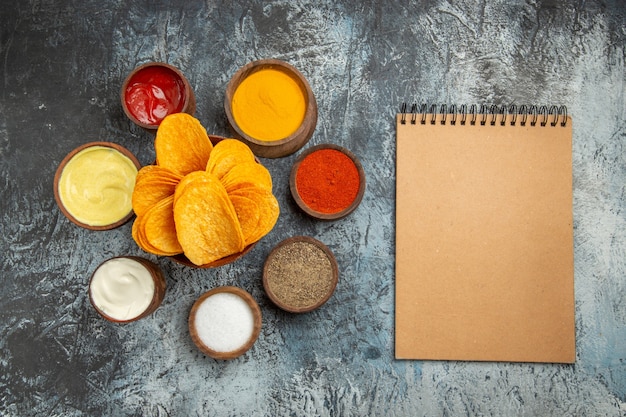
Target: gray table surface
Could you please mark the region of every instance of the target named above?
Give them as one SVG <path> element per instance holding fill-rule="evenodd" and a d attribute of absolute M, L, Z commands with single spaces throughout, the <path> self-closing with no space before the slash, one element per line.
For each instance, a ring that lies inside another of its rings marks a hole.
<path fill-rule="evenodd" d="M 112 1 L 8 0 L 0 4 L 0 191 L 2 273 L 0 280 L 0 415 L 302 416 L 307 415 L 336 416 L 623 416 L 626 412 L 626 71 L 626 4 L 622 1 L 329 1 Z M 577 357 L 575 365 L 417 361 L 394 361 L 394 288 L 395 114 L 402 102 L 566 105 L 574 120 L 573 157 Z M 296 156 L 263 161 L 273 176 L 282 214 L 275 228 L 245 257 L 232 264 L 212 270 L 193 269 L 143 253 L 131 239 L 131 222 L 112 231 L 94 232 L 75 227 L 57 210 L 51 185 L 57 165 L 71 149 L 88 141 L 109 140 L 131 149 L 145 165 L 153 160 L 152 135 L 132 125 L 123 113 L 118 96 L 122 80 L 135 66 L 148 61 L 166 61 L 182 69 L 197 95 L 197 116 L 211 134 L 229 135 L 222 102 L 228 80 L 240 66 L 260 58 L 277 58 L 295 65 L 307 76 L 319 104 L 318 126 L 308 146 L 327 142 L 346 146 L 361 158 L 369 184 L 361 206 L 345 219 L 330 224 L 311 220 L 298 210 L 288 192 L 288 172 Z M 325 242 L 335 252 L 342 274 L 335 294 L 323 308 L 309 314 L 291 315 L 276 309 L 264 294 L 260 278 L 263 261 L 273 246 L 285 238 L 303 233 Z M 230 362 L 212 360 L 195 349 L 185 324 L 191 304 L 202 292 L 220 285 L 237 285 L 249 291 L 261 304 L 264 322 L 259 340 L 247 354 Z M 120 326 L 104 322 L 90 306 L 86 291 L 89 274 L 106 258 L 123 254 L 146 256 L 159 264 L 167 275 L 168 290 L 163 305 L 153 315 L 134 324 Z"/>

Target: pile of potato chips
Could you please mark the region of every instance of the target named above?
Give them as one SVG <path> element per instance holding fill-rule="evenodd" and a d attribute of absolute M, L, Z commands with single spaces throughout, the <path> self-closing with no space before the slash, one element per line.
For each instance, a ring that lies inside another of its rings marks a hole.
<path fill-rule="evenodd" d="M 224 139 L 213 145 L 204 128 L 196 118 L 184 113 L 168 115 L 161 123 L 157 131 L 155 140 L 156 164 L 142 167 L 138 173 L 132 198 L 132 205 L 137 217 L 132 228 L 132 235 L 137 244 L 146 252 L 163 256 L 185 255 L 189 261 L 198 266 L 209 264 L 224 257 L 241 252 L 245 247 L 254 243 L 270 232 L 279 217 L 279 205 L 272 191 L 272 181 L 269 171 L 255 159 L 254 155 L 247 145 L 235 139 Z"/>

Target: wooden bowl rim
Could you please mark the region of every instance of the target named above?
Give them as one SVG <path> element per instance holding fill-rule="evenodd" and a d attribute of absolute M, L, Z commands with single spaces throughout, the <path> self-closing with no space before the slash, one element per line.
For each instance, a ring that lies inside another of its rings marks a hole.
<path fill-rule="evenodd" d="M 160 267 L 155 263 L 143 257 L 128 255 L 121 255 L 106 259 L 97 266 L 92 273 L 89 280 L 88 295 L 90 303 L 99 315 L 108 321 L 115 323 L 122 324 L 133 322 L 141 319 L 153 313 L 160 305 L 164 298 L 166 290 L 166 280 Z M 110 316 L 98 308 L 93 299 L 91 288 L 91 283 L 98 269 L 108 262 L 115 259 L 123 259 L 133 260 L 143 265 L 150 273 L 154 281 L 155 287 L 153 298 L 149 306 L 139 315 L 133 318 L 124 320 L 117 319 Z"/>
<path fill-rule="evenodd" d="M 295 236 L 285 239 L 277 244 L 270 252 L 264 264 L 262 281 L 266 293 L 272 302 L 282 310 L 293 313 L 306 313 L 317 309 L 326 303 L 334 293 L 339 279 L 339 273 L 337 261 L 332 251 L 322 242 L 312 237 L 299 235 L 301 236 Z M 330 262 L 332 270 L 332 279 L 331 286 L 327 294 L 312 305 L 303 307 L 295 307 L 284 303 L 271 291 L 269 283 L 270 278 L 268 275 L 268 266 L 273 257 L 284 247 L 298 242 L 302 242 L 311 244 L 322 250 L 326 255 Z"/>
<path fill-rule="evenodd" d="M 66 209 L 61 200 L 59 192 L 59 183 L 62 172 L 69 161 L 78 153 L 88 148 L 98 146 L 111 148 L 119 152 L 130 159 L 138 170 L 141 169 L 141 165 L 135 155 L 126 148 L 121 145 L 112 142 L 104 141 L 96 141 L 83 144 L 74 149 L 65 156 L 57 168 L 53 181 L 53 185 L 54 197 L 58 207 L 65 216 L 73 223 L 86 229 L 100 231 L 113 229 L 118 227 L 130 220 L 134 215 L 132 208 L 127 215 L 115 222 L 107 225 L 94 226 L 82 222 L 77 219 Z"/>
<path fill-rule="evenodd" d="M 162 67 L 171 71 L 180 78 L 184 86 L 184 90 L 185 94 L 183 106 L 181 112 L 187 113 L 193 115 L 195 112 L 195 97 L 193 91 L 189 82 L 180 69 L 168 63 L 155 61 L 156 62 L 147 62 L 136 67 L 127 75 L 120 89 L 120 98 L 123 111 L 130 120 L 137 125 L 145 129 L 152 131 L 156 131 L 159 125 L 144 123 L 138 120 L 132 113 L 128 107 L 125 100 L 126 90 L 129 84 L 136 74 L 145 69 L 151 67 Z"/>
<path fill-rule="evenodd" d="M 262 325 L 262 315 L 260 307 L 250 293 L 243 289 L 235 286 L 221 286 L 212 289 L 202 294 L 194 303 L 191 308 L 188 319 L 189 332 L 193 342 L 204 354 L 215 359 L 224 360 L 228 360 L 236 358 L 242 355 L 252 347 L 258 338 Z M 250 308 L 253 315 L 254 321 L 253 331 L 247 342 L 243 344 L 240 348 L 229 352 L 219 352 L 207 347 L 199 337 L 195 325 L 195 321 L 197 310 L 204 301 L 211 296 L 218 293 L 231 293 L 236 295 L 243 299 Z"/>
<path fill-rule="evenodd" d="M 262 59 L 247 63 L 234 74 L 227 85 L 224 103 L 225 112 L 230 126 L 236 135 L 251 144 L 261 157 L 279 157 L 286 156 L 295 152 L 305 145 L 311 137 L 316 127 L 318 112 L 316 99 L 308 80 L 296 67 L 284 61 L 276 59 Z M 273 141 L 265 141 L 254 138 L 243 131 L 236 122 L 232 110 L 232 101 L 234 93 L 243 79 L 254 73 L 267 68 L 278 68 L 296 80 L 300 86 L 307 102 L 304 118 L 297 130 L 290 135 L 282 139 Z"/>
<path fill-rule="evenodd" d="M 360 204 L 364 195 L 366 188 L 366 179 L 364 169 L 359 159 L 354 153 L 344 147 L 334 144 L 321 144 L 308 148 L 299 155 L 292 166 L 289 179 L 289 186 L 291 194 L 296 203 L 300 209 L 310 216 L 319 220 L 330 221 L 337 220 L 345 217 L 352 213 Z M 301 164 L 306 157 L 315 152 L 324 149 L 330 149 L 339 151 L 349 157 L 355 165 L 357 169 L 360 181 L 358 191 L 352 203 L 344 209 L 335 213 L 324 213 L 314 210 L 306 204 L 300 196 L 297 189 L 296 182 L 296 175 Z"/>

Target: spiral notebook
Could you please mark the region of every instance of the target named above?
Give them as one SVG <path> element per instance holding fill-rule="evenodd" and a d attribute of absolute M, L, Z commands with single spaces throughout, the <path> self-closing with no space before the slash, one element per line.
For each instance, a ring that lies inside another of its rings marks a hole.
<path fill-rule="evenodd" d="M 396 278 L 395 357 L 399 359 L 571 363 L 575 360 L 572 186 L 572 122 L 564 107 L 514 107 L 491 108 L 434 106 L 430 109 L 413 107 L 410 111 L 403 108 L 397 116 L 396 229 Z"/>

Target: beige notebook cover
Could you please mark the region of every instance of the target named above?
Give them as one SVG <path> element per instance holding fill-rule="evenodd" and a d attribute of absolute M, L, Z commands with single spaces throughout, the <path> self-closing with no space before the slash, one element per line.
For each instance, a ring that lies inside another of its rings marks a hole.
<path fill-rule="evenodd" d="M 441 116 L 426 115 L 424 125 L 421 116 L 397 115 L 396 251 L 396 278 L 395 355 L 399 359 L 535 362 L 571 363 L 575 361 L 572 186 L 572 125 L 570 117 L 562 116 L 567 124 L 522 126 L 519 121 L 512 127 L 510 114 L 504 126 L 499 123 L 452 124 Z"/>

